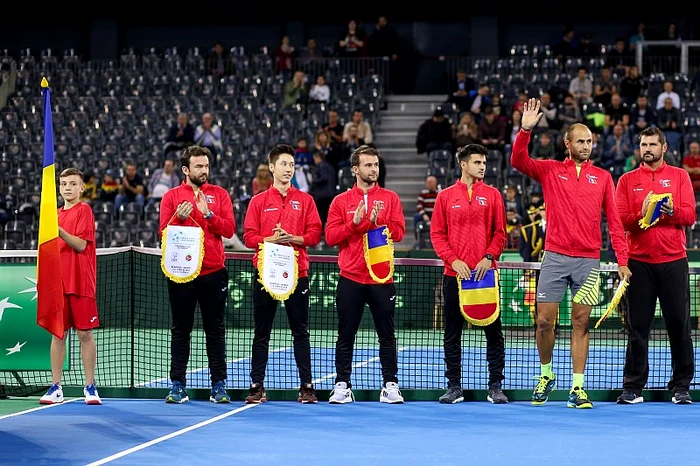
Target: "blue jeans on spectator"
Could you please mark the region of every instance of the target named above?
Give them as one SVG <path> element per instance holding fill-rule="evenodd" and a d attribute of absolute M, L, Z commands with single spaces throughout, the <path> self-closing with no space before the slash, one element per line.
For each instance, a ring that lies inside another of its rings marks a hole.
<path fill-rule="evenodd" d="M 143 208 L 145 203 L 145 198 L 142 194 L 137 195 L 133 200 L 129 199 L 126 195 L 122 194 L 118 194 L 115 199 L 115 212 L 119 211 L 121 206 L 128 203 L 135 202 L 140 205 L 141 208 Z"/>

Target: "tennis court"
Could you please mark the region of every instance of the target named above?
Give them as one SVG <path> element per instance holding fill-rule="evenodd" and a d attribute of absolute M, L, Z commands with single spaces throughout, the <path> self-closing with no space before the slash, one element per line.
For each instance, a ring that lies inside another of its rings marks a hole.
<path fill-rule="evenodd" d="M 506 345 L 505 392 L 513 402 L 500 407 L 485 402 L 487 373 L 483 330 L 465 327 L 462 342 L 464 399 L 477 401 L 446 406 L 436 403 L 445 386 L 442 343 L 441 262 L 422 259 L 397 259 L 396 270 L 399 380 L 406 403 L 398 406 L 377 403 L 381 381 L 377 341 L 369 311 L 364 316 L 355 344 L 352 382 L 358 404 L 336 406 L 325 403 L 335 378 L 334 356 L 337 321 L 334 292 L 338 268 L 333 256 L 312 257 L 310 325 L 313 377 L 321 402 L 312 406 L 295 403 L 298 378 L 284 308 L 279 309 L 272 337 L 266 382 L 269 402 L 262 405 L 243 405 L 248 386 L 253 329 L 251 289 L 255 275 L 248 253 L 227 254 L 230 296 L 226 308 L 227 384 L 234 403 L 218 406 L 208 402 L 210 384 L 201 319 L 196 320 L 192 338 L 187 387 L 192 403 L 167 406 L 163 401 L 168 389 L 170 318 L 166 284 L 159 267 L 157 250 L 127 248 L 100 251 L 98 258 L 98 299 L 102 327 L 96 334 L 98 349 L 97 381 L 104 406 L 86 406 L 79 397 L 56 407 L 38 408 L 37 398 L 50 384 L 46 344 L 27 339 L 26 359 L 7 369 L 13 355 L 0 355 L 0 389 L 13 397 L 0 402 L 0 444 L 8 464 L 27 462 L 38 464 L 141 464 L 148 463 L 207 464 L 217 460 L 229 464 L 327 464 L 337 462 L 348 464 L 479 464 L 531 464 L 546 458 L 568 464 L 661 464 L 670 460 L 696 462 L 695 440 L 700 429 L 698 405 L 673 406 L 666 385 L 670 376 L 670 353 L 661 319 L 655 325 L 650 343 L 650 376 L 644 399 L 662 401 L 626 407 L 611 403 L 621 390 L 626 337 L 622 329 L 623 313 L 617 312 L 598 329 L 591 329 L 591 348 L 586 371 L 586 387 L 596 407 L 592 410 L 567 410 L 565 402 L 572 375 L 568 345 L 571 326 L 568 306 L 563 304 L 553 366 L 560 384 L 544 407 L 533 407 L 528 401 L 540 368 L 534 341 L 533 317 L 536 264 L 503 263 L 500 277 L 501 311 Z M 12 347 L 19 331 L 30 324 L 20 307 L 28 307 L 32 297 L 25 284 L 34 258 L 16 255 L 6 262 L 19 283 L 7 293 L 19 307 L 6 309 L 0 329 L 0 339 Z M 78 342 L 72 338 L 64 372 L 64 391 L 69 398 L 82 396 L 83 377 Z M 605 266 L 599 306 L 594 308 L 591 326 L 598 319 L 616 286 L 614 267 Z M 697 269 L 692 269 L 691 309 L 698 310 Z M 691 387 L 697 400 L 697 377 Z M 74 438 L 77 446 L 66 443 L 65 438 Z M 696 366 L 700 358 L 696 347 Z"/>

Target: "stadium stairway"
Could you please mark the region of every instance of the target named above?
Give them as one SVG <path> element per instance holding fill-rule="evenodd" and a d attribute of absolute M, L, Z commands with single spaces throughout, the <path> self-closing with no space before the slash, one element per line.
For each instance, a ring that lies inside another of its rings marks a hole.
<path fill-rule="evenodd" d="M 382 110 L 381 123 L 376 130 L 375 139 L 380 150 L 385 159 L 387 172 L 386 183 L 386 188 L 393 190 L 399 195 L 402 201 L 407 230 L 404 240 L 395 245 L 396 249 L 412 249 L 415 243 L 413 231 L 413 216 L 416 211 L 416 202 L 420 191 L 424 186 L 424 182 L 428 169 L 428 162 L 425 154 L 417 155 L 415 143 L 417 131 L 421 123 L 430 117 L 434 109 L 445 100 L 445 95 L 389 95 L 385 97 L 388 109 Z"/>

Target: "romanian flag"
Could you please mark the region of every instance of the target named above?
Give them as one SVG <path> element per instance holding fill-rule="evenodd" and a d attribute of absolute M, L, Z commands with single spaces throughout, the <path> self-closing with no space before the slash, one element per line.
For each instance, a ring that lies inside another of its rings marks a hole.
<path fill-rule="evenodd" d="M 44 120 L 44 146 L 38 241 L 37 272 L 37 324 L 62 340 L 64 335 L 63 306 L 64 301 L 62 281 L 60 271 L 60 251 L 59 246 L 57 204 L 54 157 L 54 146 L 52 116 L 50 93 L 47 79 L 43 78 L 41 83 L 43 98 Z"/>
<path fill-rule="evenodd" d="M 469 279 L 458 277 L 460 311 L 466 320 L 476 326 L 485 326 L 491 324 L 498 318 L 500 311 L 498 272 L 494 269 L 489 269 L 484 278 L 478 281 L 474 280 L 475 272 L 473 271 Z"/>
<path fill-rule="evenodd" d="M 369 230 L 364 236 L 364 253 L 365 259 L 371 278 L 378 283 L 384 283 L 392 278 L 394 270 L 394 247 L 390 232 L 387 226 L 382 226 L 377 228 Z"/>
<path fill-rule="evenodd" d="M 640 227 L 645 230 L 649 228 L 658 222 L 662 215 L 661 207 L 667 203 L 671 208 L 673 206 L 672 193 L 663 193 L 661 194 L 653 194 L 650 199 L 649 207 L 644 217 L 639 222 Z"/>

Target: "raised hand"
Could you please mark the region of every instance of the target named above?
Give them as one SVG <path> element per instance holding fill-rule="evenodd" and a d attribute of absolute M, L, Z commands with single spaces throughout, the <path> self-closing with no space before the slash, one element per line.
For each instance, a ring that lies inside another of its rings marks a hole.
<path fill-rule="evenodd" d="M 521 119 L 521 127 L 528 131 L 532 130 L 538 123 L 543 115 L 540 111 L 540 101 L 534 98 L 532 98 L 524 103 L 523 109 L 523 113 Z"/>

